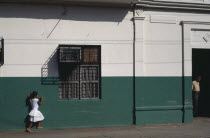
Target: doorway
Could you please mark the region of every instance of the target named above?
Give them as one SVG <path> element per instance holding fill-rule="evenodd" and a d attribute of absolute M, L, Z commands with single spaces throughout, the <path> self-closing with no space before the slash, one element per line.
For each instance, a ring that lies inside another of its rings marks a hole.
<path fill-rule="evenodd" d="M 201 90 L 199 95 L 197 117 L 210 117 L 210 49 L 192 49 L 192 78 L 194 81 L 197 76 L 201 76 L 200 87 Z"/>

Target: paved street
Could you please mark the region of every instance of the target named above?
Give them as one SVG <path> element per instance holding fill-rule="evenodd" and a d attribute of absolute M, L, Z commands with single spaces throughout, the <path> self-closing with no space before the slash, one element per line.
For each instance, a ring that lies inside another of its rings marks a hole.
<path fill-rule="evenodd" d="M 210 138 L 210 118 L 196 118 L 193 123 L 185 124 L 170 124 L 152 125 L 140 126 L 118 127 L 98 128 L 80 129 L 62 130 L 38 131 L 31 133 L 22 132 L 4 133 L 0 133 L 0 138 L 179 138 Z"/>

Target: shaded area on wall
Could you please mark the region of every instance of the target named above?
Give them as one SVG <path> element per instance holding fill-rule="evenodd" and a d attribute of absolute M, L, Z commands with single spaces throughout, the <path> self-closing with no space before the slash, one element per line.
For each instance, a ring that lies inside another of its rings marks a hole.
<path fill-rule="evenodd" d="M 58 51 L 58 47 L 57 47 L 47 60 L 44 64 L 41 69 L 41 84 L 46 85 L 54 85 L 58 84 L 59 79 L 58 66 L 57 55 Z"/>
<path fill-rule="evenodd" d="M 73 6 L 53 5 L 41 5 L 34 4 L 36 5 L 28 4 L 1 4 L 0 9 L 0 17 L 9 18 L 20 18 L 49 19 L 58 19 L 67 20 L 84 21 L 88 21 L 95 22 L 99 21 L 114 22 L 120 22 L 124 19 L 128 12 L 128 8 L 113 8 L 97 7 L 79 6 Z"/>

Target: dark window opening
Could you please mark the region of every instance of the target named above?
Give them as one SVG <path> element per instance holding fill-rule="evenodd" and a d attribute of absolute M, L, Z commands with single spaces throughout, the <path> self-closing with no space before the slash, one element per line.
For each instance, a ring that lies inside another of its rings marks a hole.
<path fill-rule="evenodd" d="M 0 38 L 0 65 L 1 67 L 4 63 L 4 39 L 2 38 Z"/>
<path fill-rule="evenodd" d="M 83 99 L 100 98 L 100 93 L 101 71 L 101 51 L 100 46 L 61 46 L 60 45 L 58 54 L 59 70 L 59 98 L 62 99 Z"/>

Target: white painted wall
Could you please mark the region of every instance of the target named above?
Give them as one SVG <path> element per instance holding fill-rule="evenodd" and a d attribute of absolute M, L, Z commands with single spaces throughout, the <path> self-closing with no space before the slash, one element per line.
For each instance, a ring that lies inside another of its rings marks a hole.
<path fill-rule="evenodd" d="M 192 73 L 192 50 L 193 48 L 210 49 L 210 45 L 209 41 L 206 41 L 202 38 L 206 35 L 204 34 L 210 33 L 209 29 L 210 27 L 210 23 L 208 22 L 202 22 L 202 20 L 200 24 L 196 24 L 192 22 L 192 24 L 184 23 L 184 54 L 185 52 L 184 60 L 184 64 L 185 74 L 186 76 L 190 76 Z"/>
<path fill-rule="evenodd" d="M 141 62 L 136 61 L 136 75 L 139 76 L 182 76 L 182 27 L 180 24 L 181 21 L 193 21 L 206 22 L 210 22 L 210 15 L 205 13 L 181 12 L 164 11 L 164 10 L 151 11 L 147 10 L 148 11 L 141 11 L 139 17 L 145 17 L 145 19 L 140 21 L 137 26 L 142 29 L 137 31 L 137 35 L 144 35 L 142 39 L 143 44 L 137 41 L 136 44 L 136 59 L 139 55 L 143 55 Z M 187 76 L 192 76 L 192 71 L 191 56 L 192 48 L 210 48 L 210 46 L 203 40 L 202 36 L 210 30 L 208 30 L 204 33 L 198 32 L 196 37 L 196 31 L 192 32 L 191 29 L 193 26 L 196 28 L 202 28 L 209 29 L 210 27 L 209 25 L 204 25 L 198 24 L 197 26 L 193 25 L 189 25 L 190 27 L 184 30 L 185 34 L 184 42 L 185 40 L 184 59 L 185 68 L 184 75 Z"/>
<path fill-rule="evenodd" d="M 80 45 L 101 45 L 102 49 L 102 76 L 133 76 L 133 24 L 132 20 L 133 15 L 132 10 L 124 8 L 87 7 L 50 5 L 34 5 L 12 4 L 0 4 L 0 36 L 3 36 L 5 40 L 5 64 L 0 69 L 0 77 L 40 77 L 42 73 L 41 68 L 48 63 L 48 68 L 53 69 L 48 72 L 49 77 L 58 76 L 57 67 L 55 63 L 55 55 L 53 60 L 48 60 L 59 44 Z M 188 12 L 175 12 L 162 10 L 152 11 L 149 10 L 145 11 L 139 9 L 135 12 L 138 19 L 135 19 L 136 27 L 136 51 L 135 56 L 136 76 L 182 76 L 182 28 L 180 24 L 181 21 L 191 21 L 210 22 L 209 14 Z M 204 40 L 198 36 L 204 36 L 203 32 L 191 31 L 192 28 L 198 28 L 210 29 L 209 25 L 189 25 L 185 32 L 185 48 L 184 52 L 185 56 L 185 76 L 191 76 L 191 49 L 197 47 L 202 47 L 209 48 L 208 43 L 201 41 Z"/>
<path fill-rule="evenodd" d="M 0 69 L 0 77 L 41 77 L 41 68 L 48 60 L 50 56 L 55 50 L 59 44 L 80 45 L 101 45 L 102 49 L 102 76 L 131 76 L 133 73 L 133 55 L 132 57 L 133 49 L 133 28 L 131 19 L 132 17 L 132 12 L 125 8 L 113 8 L 91 7 L 64 6 L 54 5 L 34 5 L 0 4 L 0 35 L 4 37 L 5 41 L 5 64 Z M 49 76 L 57 76 L 56 70 L 52 70 Z M 56 65 L 48 65 L 56 68 Z M 61 14 L 65 12 L 65 15 Z"/>

